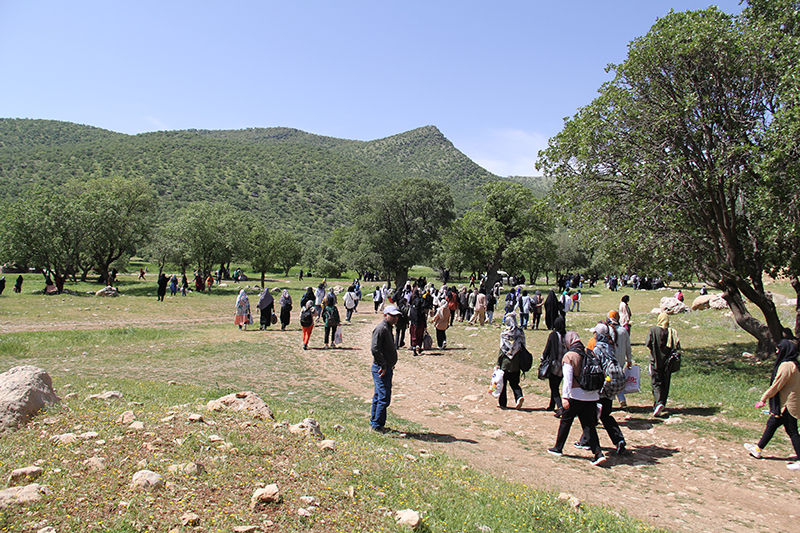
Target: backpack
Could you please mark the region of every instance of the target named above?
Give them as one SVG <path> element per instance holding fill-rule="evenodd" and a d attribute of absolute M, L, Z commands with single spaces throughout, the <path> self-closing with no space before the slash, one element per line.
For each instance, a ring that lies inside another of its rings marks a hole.
<path fill-rule="evenodd" d="M 581 371 L 578 381 L 579 386 L 585 391 L 598 391 L 603 387 L 605 380 L 605 376 L 600 358 L 590 349 L 586 349 L 583 357 Z"/>
<path fill-rule="evenodd" d="M 533 355 L 529 352 L 525 346 L 522 346 L 516 355 L 519 359 L 520 371 L 524 373 L 529 371 L 532 367 L 533 361 Z"/>
<path fill-rule="evenodd" d="M 300 325 L 304 327 L 312 326 L 313 320 L 313 308 L 306 308 L 301 312 L 300 319 Z"/>
<path fill-rule="evenodd" d="M 624 370 L 619 364 L 615 356 L 606 348 L 607 344 L 602 343 L 595 346 L 594 351 L 599 358 L 606 378 L 600 391 L 601 397 L 612 398 L 617 394 L 624 390 L 626 382 L 626 378 Z"/>

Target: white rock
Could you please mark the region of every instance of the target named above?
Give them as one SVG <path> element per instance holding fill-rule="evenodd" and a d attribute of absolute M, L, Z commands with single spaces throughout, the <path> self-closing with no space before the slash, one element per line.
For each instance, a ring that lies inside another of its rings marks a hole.
<path fill-rule="evenodd" d="M 135 489 L 140 489 L 150 491 L 160 489 L 164 487 L 164 481 L 160 474 L 158 474 L 149 470 L 140 470 L 133 475 L 131 486 Z"/>
<path fill-rule="evenodd" d="M 297 513 L 300 516 L 305 517 L 309 517 L 312 515 L 310 511 L 304 508 L 298 508 Z"/>
<path fill-rule="evenodd" d="M 87 397 L 87 400 L 93 399 L 104 400 L 108 400 L 119 399 L 123 397 L 122 393 L 118 391 L 106 391 L 101 394 L 91 395 Z"/>
<path fill-rule="evenodd" d="M 185 512 L 181 517 L 181 522 L 182 526 L 187 527 L 194 527 L 200 525 L 200 516 L 192 512 Z"/>
<path fill-rule="evenodd" d="M 402 525 L 410 527 L 413 529 L 415 529 L 420 526 L 422 520 L 419 512 L 409 509 L 401 510 L 395 513 L 395 519 L 398 525 Z"/>
<path fill-rule="evenodd" d="M 129 429 L 139 431 L 144 430 L 145 427 L 143 422 L 141 421 L 134 421 L 134 422 L 130 424 Z"/>
<path fill-rule="evenodd" d="M 34 480 L 41 476 L 43 469 L 37 466 L 28 466 L 26 467 L 20 468 L 13 470 L 10 474 L 8 484 L 12 486 L 20 485 Z"/>
<path fill-rule="evenodd" d="M 335 441 L 328 439 L 319 442 L 317 445 L 320 449 L 325 450 L 335 450 L 336 445 Z"/>
<path fill-rule="evenodd" d="M 116 423 L 123 425 L 128 425 L 137 419 L 136 418 L 134 412 L 130 410 L 124 412 L 116 419 Z"/>
<path fill-rule="evenodd" d="M 51 377 L 43 369 L 30 365 L 15 367 L 0 375 L 0 433 L 23 426 L 34 416 L 50 406 L 61 401 L 53 390 Z"/>
<path fill-rule="evenodd" d="M 229 409 L 235 411 L 243 411 L 248 413 L 255 418 L 269 419 L 274 420 L 274 416 L 268 405 L 256 394 L 248 391 L 226 395 L 216 400 L 209 401 L 206 408 L 211 411 L 220 411 L 225 409 Z"/>
<path fill-rule="evenodd" d="M 252 510 L 262 510 L 268 505 L 278 503 L 282 500 L 282 496 L 278 487 L 276 484 L 270 484 L 263 488 L 257 488 L 251 498 L 250 506 Z"/>
<path fill-rule="evenodd" d="M 106 459 L 101 457 L 94 456 L 85 460 L 83 464 L 93 471 L 101 471 L 105 470 L 106 466 Z"/>
<path fill-rule="evenodd" d="M 64 445 L 71 444 L 77 442 L 77 436 L 73 433 L 64 433 L 66 434 L 55 435 L 50 437 L 50 442 L 57 444 Z"/>
<path fill-rule="evenodd" d="M 50 493 L 47 487 L 37 484 L 31 484 L 21 487 L 13 487 L 0 491 L 0 509 L 6 509 L 12 506 L 20 506 L 40 501 L 43 495 Z"/>

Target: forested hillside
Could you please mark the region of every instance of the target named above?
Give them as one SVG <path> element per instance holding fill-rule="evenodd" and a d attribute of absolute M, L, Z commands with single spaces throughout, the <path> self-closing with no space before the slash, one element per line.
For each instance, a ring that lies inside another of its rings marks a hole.
<path fill-rule="evenodd" d="M 126 135 L 88 126 L 48 120 L 0 119 L 0 197 L 13 198 L 24 194 L 26 189 L 36 184 L 55 188 L 71 179 L 87 180 L 97 177 L 116 175 L 147 178 L 162 199 L 162 216 L 166 217 L 177 209 L 198 201 L 226 201 L 238 209 L 255 213 L 265 221 L 306 234 L 324 236 L 333 228 L 347 223 L 347 207 L 354 196 L 370 192 L 382 184 L 405 177 L 425 177 L 448 183 L 459 213 L 467 208 L 475 198 L 475 189 L 484 183 L 500 179 L 477 165 L 459 151 L 435 127 L 430 126 L 375 141 L 355 141 L 325 137 L 287 128 L 250 129 L 231 131 L 194 130 Z"/>

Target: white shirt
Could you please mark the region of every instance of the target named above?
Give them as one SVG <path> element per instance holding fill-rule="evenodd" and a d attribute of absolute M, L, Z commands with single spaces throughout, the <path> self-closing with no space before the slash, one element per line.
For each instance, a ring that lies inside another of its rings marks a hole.
<path fill-rule="evenodd" d="M 571 399 L 582 401 L 599 401 L 599 391 L 585 391 L 579 387 L 573 387 L 572 384 L 574 376 L 573 367 L 570 363 L 564 363 L 562 366 L 563 375 L 562 398 Z"/>

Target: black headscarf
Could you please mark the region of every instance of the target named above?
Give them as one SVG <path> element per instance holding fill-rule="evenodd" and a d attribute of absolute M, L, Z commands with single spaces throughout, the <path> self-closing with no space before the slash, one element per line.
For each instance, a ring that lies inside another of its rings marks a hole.
<path fill-rule="evenodd" d="M 776 361 L 771 375 L 770 386 L 774 381 L 781 364 L 785 362 L 792 362 L 800 369 L 800 365 L 798 362 L 798 357 L 797 346 L 791 340 L 785 339 L 778 344 Z M 779 395 L 777 394 L 769 399 L 769 409 L 771 414 L 775 416 L 781 416 Z"/>

